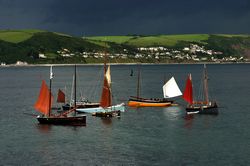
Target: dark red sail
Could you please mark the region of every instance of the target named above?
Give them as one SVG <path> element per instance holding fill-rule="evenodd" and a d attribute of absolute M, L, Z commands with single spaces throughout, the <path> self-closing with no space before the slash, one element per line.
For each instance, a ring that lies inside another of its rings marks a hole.
<path fill-rule="evenodd" d="M 65 103 L 65 96 L 64 92 L 60 89 L 58 90 L 57 103 Z"/>
<path fill-rule="evenodd" d="M 186 85 L 183 95 L 183 99 L 187 101 L 189 104 L 193 104 L 193 92 L 192 81 L 191 74 L 189 74 L 187 79 L 186 81 Z"/>
<path fill-rule="evenodd" d="M 111 81 L 110 72 L 110 67 L 108 67 L 108 69 L 104 75 L 104 81 L 102 90 L 102 94 L 100 104 L 100 106 L 105 107 L 103 108 L 111 106 L 112 103 L 111 98 L 111 90 L 110 85 Z"/>

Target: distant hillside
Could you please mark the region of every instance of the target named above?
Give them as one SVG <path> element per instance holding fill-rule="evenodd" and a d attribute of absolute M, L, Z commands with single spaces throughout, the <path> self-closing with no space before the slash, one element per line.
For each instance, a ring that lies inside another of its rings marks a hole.
<path fill-rule="evenodd" d="M 190 35 L 167 35 L 147 36 L 109 36 L 93 37 L 89 37 L 87 38 L 91 40 L 104 41 L 113 42 L 119 44 L 123 44 L 131 46 L 140 47 L 160 46 L 172 47 L 176 45 L 178 42 L 183 41 L 191 42 L 204 43 L 203 41 L 207 40 L 209 37 L 209 35 L 205 34 L 194 34 Z"/>
<path fill-rule="evenodd" d="M 75 37 L 65 34 L 40 30 L 0 30 L 0 63 L 12 64 L 18 61 L 24 61 L 32 64 L 41 63 L 102 63 L 105 51 L 110 58 L 110 61 L 122 63 L 131 62 L 164 63 L 193 61 L 199 57 L 210 61 L 212 56 L 215 59 L 221 59 L 232 56 L 239 57 L 243 56 L 243 57 L 250 60 L 250 35 L 244 35 L 216 34 L 215 35 L 201 34 L 171 35 L 165 35 L 143 36 L 138 35 L 120 36 L 99 36 L 79 38 L 81 37 Z M 196 52 L 188 51 L 182 51 L 185 49 L 190 49 L 194 44 L 196 48 Z M 150 51 L 150 49 L 157 49 L 155 48 L 162 49 L 161 51 Z M 201 48 L 203 52 L 197 52 Z M 214 52 L 216 53 L 212 55 L 209 54 Z"/>
<path fill-rule="evenodd" d="M 36 30 L 6 31 L 0 31 L 0 62 L 4 62 L 8 64 L 10 63 L 14 63 L 17 61 L 25 61 L 29 63 L 64 63 L 79 62 L 79 58 L 65 59 L 61 57 L 56 54 L 58 50 L 62 50 L 64 48 L 68 49 L 74 52 L 80 52 L 92 50 L 102 50 L 104 49 L 100 46 L 87 41 L 81 38 L 76 37 L 72 37 L 68 35 L 58 33 Z M 48 58 L 44 59 L 39 58 L 39 53 L 48 55 Z"/>
<path fill-rule="evenodd" d="M 38 30 L 0 30 L 0 40 L 1 40 L 13 43 L 18 43 L 26 40 L 30 38 L 36 33 L 40 32 L 44 32 L 46 31 Z"/>
<path fill-rule="evenodd" d="M 239 56 L 241 55 L 247 58 L 250 58 L 250 35 L 246 35 L 218 34 L 211 35 L 205 34 L 185 34 L 183 35 L 167 35 L 145 36 L 108 36 L 88 37 L 87 39 L 98 42 L 111 42 L 131 47 L 148 47 L 161 46 L 171 48 L 179 49 L 184 47 L 188 47 L 191 43 L 196 44 L 203 46 L 207 49 L 215 50 L 223 52 L 225 56 Z"/>

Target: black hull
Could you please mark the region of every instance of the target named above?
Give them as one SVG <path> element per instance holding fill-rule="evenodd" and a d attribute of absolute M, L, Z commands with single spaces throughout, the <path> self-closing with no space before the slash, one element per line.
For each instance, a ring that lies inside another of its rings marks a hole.
<path fill-rule="evenodd" d="M 115 117 L 120 117 L 120 111 L 117 111 L 113 112 L 99 112 L 92 114 L 93 116 L 100 117 L 112 117 L 117 116 Z"/>
<path fill-rule="evenodd" d="M 37 121 L 38 120 L 40 124 L 45 124 L 60 125 L 64 125 L 81 126 L 85 126 L 86 124 L 86 116 L 78 116 L 74 117 L 37 117 Z"/>
<path fill-rule="evenodd" d="M 188 107 L 186 108 L 186 112 L 189 114 L 196 113 L 201 114 L 205 114 L 218 115 L 219 111 L 218 113 L 218 109 L 217 105 L 213 106 L 209 106 L 204 108 L 205 107 Z"/>

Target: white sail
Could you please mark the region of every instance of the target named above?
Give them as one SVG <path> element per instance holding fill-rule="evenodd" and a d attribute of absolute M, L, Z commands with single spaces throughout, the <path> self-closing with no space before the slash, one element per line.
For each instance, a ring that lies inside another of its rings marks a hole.
<path fill-rule="evenodd" d="M 170 98 L 180 96 L 182 95 L 182 93 L 179 88 L 173 76 L 163 87 L 163 90 L 164 98 Z"/>
<path fill-rule="evenodd" d="M 111 85 L 111 78 L 110 65 L 109 65 L 105 75 L 108 82 L 109 86 Z"/>

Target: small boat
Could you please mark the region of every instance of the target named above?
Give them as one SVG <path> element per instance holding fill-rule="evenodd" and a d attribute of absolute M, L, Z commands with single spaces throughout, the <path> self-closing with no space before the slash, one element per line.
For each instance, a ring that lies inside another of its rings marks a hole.
<path fill-rule="evenodd" d="M 171 106 L 173 103 L 174 102 L 167 99 L 163 99 L 165 98 L 161 99 L 156 98 L 152 99 L 154 98 L 148 99 L 139 97 L 131 96 L 130 96 L 128 104 L 128 106 L 133 107 L 164 107 Z"/>
<path fill-rule="evenodd" d="M 173 100 L 168 100 L 171 98 L 173 98 L 182 95 L 182 93 L 179 88 L 173 76 L 168 82 L 167 81 L 163 87 L 163 96 L 165 97 L 158 99 L 160 98 L 151 98 L 149 99 L 140 97 L 140 70 L 138 70 L 137 90 L 137 96 L 130 96 L 128 103 L 128 106 L 133 107 L 166 107 L 170 106 L 177 105 Z"/>
<path fill-rule="evenodd" d="M 111 81 L 110 64 L 107 69 L 106 64 L 106 58 L 105 56 L 104 69 L 104 75 L 101 99 L 100 101 L 100 105 L 99 107 L 89 108 L 78 108 L 75 110 L 79 113 L 90 113 L 95 116 L 106 117 L 111 117 L 116 115 L 120 116 L 120 112 L 124 112 L 125 110 L 125 105 L 126 104 L 122 103 L 116 105 L 112 105 L 112 100 L 111 85 Z"/>
<path fill-rule="evenodd" d="M 76 104 L 77 108 L 92 108 L 99 107 L 100 105 L 100 103 L 95 102 L 91 102 L 84 98 L 79 99 L 81 100 L 76 101 Z M 71 101 L 69 102 L 65 102 L 66 101 L 65 98 L 65 93 L 64 95 L 64 104 L 62 106 L 62 110 L 65 111 L 72 109 L 75 101 L 74 102 L 73 95 L 72 97 L 74 87 L 73 87 L 75 79 L 73 78 L 76 76 L 73 76 L 72 87 L 71 97 Z M 58 94 L 59 96 L 59 93 Z"/>
<path fill-rule="evenodd" d="M 218 107 L 216 101 L 210 101 L 208 91 L 208 79 L 206 65 L 204 65 L 203 80 L 203 88 L 204 100 L 199 101 L 195 101 L 193 98 L 193 92 L 192 77 L 190 73 L 186 81 L 186 85 L 183 96 L 183 99 L 188 102 L 186 109 L 187 114 L 193 114 L 197 113 L 202 114 L 210 114 L 217 115 L 218 113 Z"/>
<path fill-rule="evenodd" d="M 95 108 L 100 106 L 100 103 L 94 103 L 88 101 L 88 100 L 85 100 L 81 101 L 76 101 L 76 104 L 77 108 Z M 63 105 L 62 108 L 64 111 L 67 110 L 71 109 L 74 107 L 70 105 L 72 104 L 67 103 Z"/>
<path fill-rule="evenodd" d="M 50 85 L 48 89 L 48 85 L 47 87 L 46 83 L 43 79 L 42 83 L 39 96 L 34 106 L 36 110 L 42 114 L 37 116 L 37 120 L 38 120 L 40 124 L 44 124 L 63 125 L 84 126 L 86 125 L 86 115 L 77 115 L 75 109 L 76 111 L 76 103 L 74 108 L 65 112 L 58 114 L 52 114 L 52 109 L 53 97 L 51 93 L 52 80 L 53 76 L 52 70 L 52 66 L 51 65 L 50 72 Z M 76 70 L 76 65 L 75 67 L 75 72 Z"/>
<path fill-rule="evenodd" d="M 58 99 L 60 98 L 61 100 L 57 102 L 65 103 L 62 106 L 62 111 L 66 111 L 72 109 L 74 104 L 74 100 L 71 92 L 71 100 L 70 102 L 66 102 L 65 95 L 62 91 L 61 91 L 60 95 L 58 91 Z M 92 108 L 99 107 L 100 105 L 100 103 L 96 102 L 92 102 L 88 101 L 88 99 L 83 98 L 81 99 L 77 101 L 76 100 L 76 104 L 77 108 Z M 74 80 L 75 82 L 74 76 L 73 79 L 72 84 L 73 86 L 74 84 Z M 72 93 L 74 88 L 73 87 L 72 85 L 72 87 Z"/>

